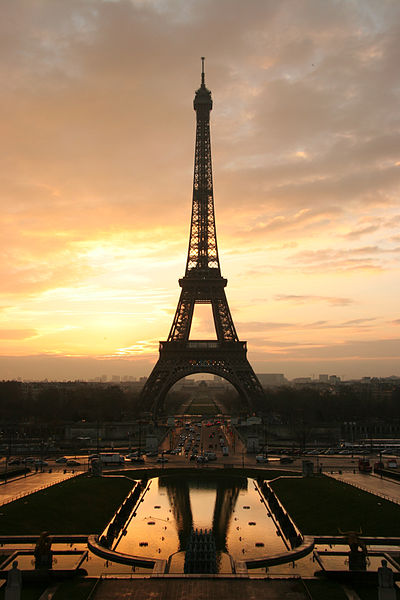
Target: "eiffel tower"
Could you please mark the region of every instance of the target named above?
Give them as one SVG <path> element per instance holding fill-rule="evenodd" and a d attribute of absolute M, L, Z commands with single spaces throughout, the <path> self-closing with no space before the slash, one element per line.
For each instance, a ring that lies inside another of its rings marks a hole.
<path fill-rule="evenodd" d="M 245 341 L 239 341 L 224 291 L 228 281 L 221 274 L 218 254 L 215 222 L 210 135 L 210 112 L 212 108 L 211 92 L 205 87 L 204 57 L 202 57 L 201 87 L 195 92 L 194 107 L 196 114 L 196 135 L 192 209 L 190 235 L 186 271 L 184 277 L 179 280 L 181 294 L 167 341 L 159 341 L 159 358 L 144 386 L 142 393 L 143 405 L 156 415 L 161 406 L 168 391 L 177 381 L 188 375 L 204 372 L 218 375 L 230 382 L 236 389 L 245 405 L 243 410 L 254 411 L 262 408 L 265 400 L 263 389 L 247 358 L 247 345 Z M 195 304 L 211 304 L 217 340 L 189 340 Z"/>

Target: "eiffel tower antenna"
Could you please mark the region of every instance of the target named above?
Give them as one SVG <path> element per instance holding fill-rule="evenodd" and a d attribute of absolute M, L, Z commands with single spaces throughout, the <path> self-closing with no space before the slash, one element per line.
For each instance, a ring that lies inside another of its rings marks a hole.
<path fill-rule="evenodd" d="M 192 208 L 188 251 L 185 274 L 179 281 L 181 292 L 174 318 L 167 340 L 160 342 L 159 358 L 142 391 L 143 404 L 156 415 L 163 403 L 165 396 L 172 385 L 185 376 L 196 373 L 209 373 L 217 375 L 227 380 L 235 387 L 242 399 L 245 408 L 252 411 L 264 408 L 265 398 L 263 389 L 247 358 L 247 343 L 239 340 L 230 311 L 225 293 L 227 281 L 221 274 L 218 252 L 215 221 L 210 132 L 210 114 L 213 104 L 211 94 L 205 85 L 204 57 L 202 57 L 201 86 L 195 93 L 193 105 L 196 115 L 196 132 Z M 189 340 L 195 304 L 211 304 L 217 340 Z"/>

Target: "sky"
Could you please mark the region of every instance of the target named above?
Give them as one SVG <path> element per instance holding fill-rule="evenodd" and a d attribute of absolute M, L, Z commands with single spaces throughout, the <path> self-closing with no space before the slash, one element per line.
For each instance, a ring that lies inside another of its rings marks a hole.
<path fill-rule="evenodd" d="M 149 374 L 158 357 L 158 342 L 167 338 L 179 296 L 178 278 L 184 275 L 189 237 L 195 132 L 194 93 L 200 83 L 201 56 L 206 56 L 206 85 L 212 91 L 211 133 L 217 234 L 222 274 L 228 279 L 227 298 L 240 339 L 248 341 L 248 357 L 256 373 L 283 373 L 289 378 L 327 373 L 349 378 L 400 375 L 399 259 L 400 255 L 400 111 L 400 2 L 394 0 L 94 0 L 2 0 L 0 7 L 1 147 L 0 379 L 87 379 L 104 373 L 137 376 Z M 196 309 L 191 339 L 212 339 L 216 337 L 208 305 Z"/>

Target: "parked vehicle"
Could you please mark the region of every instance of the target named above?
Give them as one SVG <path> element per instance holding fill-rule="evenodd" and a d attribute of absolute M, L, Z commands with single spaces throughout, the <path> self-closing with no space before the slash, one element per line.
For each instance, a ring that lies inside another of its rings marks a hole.
<path fill-rule="evenodd" d="M 60 457 L 56 459 L 55 462 L 59 464 L 63 464 L 67 463 L 67 458 L 65 457 Z"/>
<path fill-rule="evenodd" d="M 123 464 L 125 459 L 124 458 L 121 454 L 117 453 L 100 453 L 99 456 L 100 461 L 105 465 L 119 465 Z"/>
<path fill-rule="evenodd" d="M 205 452 L 204 455 L 208 460 L 208 461 L 212 461 L 217 460 L 217 457 L 215 453 L 213 452 Z"/>
<path fill-rule="evenodd" d="M 80 462 L 74 459 L 69 459 L 66 464 L 68 466 L 80 466 L 81 464 Z"/>
<path fill-rule="evenodd" d="M 204 463 L 208 462 L 208 458 L 206 456 L 200 455 L 198 457 L 197 455 L 196 462 L 199 463 Z"/>
<path fill-rule="evenodd" d="M 262 455 L 257 455 L 256 458 L 256 462 L 259 463 L 268 463 L 268 458 L 266 456 Z"/>

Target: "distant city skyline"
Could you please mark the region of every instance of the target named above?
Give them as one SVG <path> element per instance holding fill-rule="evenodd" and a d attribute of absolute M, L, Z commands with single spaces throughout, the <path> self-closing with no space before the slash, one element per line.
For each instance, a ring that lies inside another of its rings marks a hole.
<path fill-rule="evenodd" d="M 188 3 L 184 0 L 158 2 L 89 0 L 26 2 L 22 0 L 6 1 L 0 5 L 3 89 L 1 97 L 3 165 L 0 187 L 2 198 L 2 248 L 0 306 L 0 379 L 87 379 L 105 374 L 148 376 L 158 356 L 158 342 L 167 338 L 179 295 L 178 279 L 184 274 L 190 216 L 194 145 L 193 94 L 199 83 L 200 56 L 206 55 L 207 83 L 213 94 L 211 121 L 216 220 L 222 274 L 228 278 L 227 297 L 240 340 L 248 340 L 249 359 L 256 373 L 284 373 L 289 379 L 328 373 L 347 379 L 369 376 L 385 377 L 400 374 L 399 256 L 400 252 L 398 74 L 400 3 L 370 0 L 284 0 L 280 2 L 225 0 Z M 210 307 L 201 305 L 194 316 L 192 339 L 212 339 Z"/>

